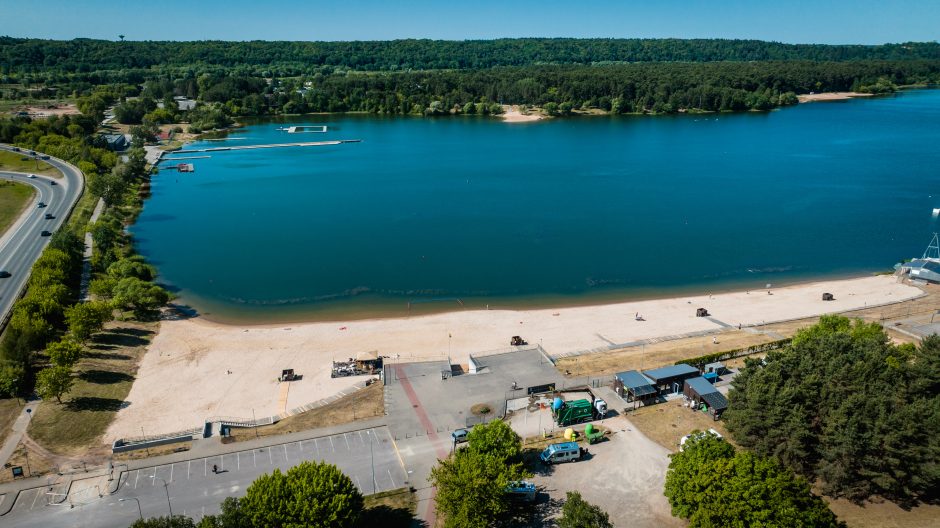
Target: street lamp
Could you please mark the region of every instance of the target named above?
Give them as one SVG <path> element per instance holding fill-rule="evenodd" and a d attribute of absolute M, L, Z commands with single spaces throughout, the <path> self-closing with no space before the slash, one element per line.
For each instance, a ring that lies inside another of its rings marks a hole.
<path fill-rule="evenodd" d="M 129 498 L 121 498 L 120 497 L 119 502 L 121 502 L 133 500 L 137 502 L 140 520 L 142 521 L 143 519 L 142 512 L 139 499 L 135 497 L 131 497 Z"/>
<path fill-rule="evenodd" d="M 173 517 L 172 508 L 168 491 L 168 484 L 165 479 L 158 477 L 154 476 L 150 476 L 151 479 L 161 480 L 163 482 L 165 489 L 167 499 L 168 503 L 168 507 L 170 514 L 171 519 Z"/>

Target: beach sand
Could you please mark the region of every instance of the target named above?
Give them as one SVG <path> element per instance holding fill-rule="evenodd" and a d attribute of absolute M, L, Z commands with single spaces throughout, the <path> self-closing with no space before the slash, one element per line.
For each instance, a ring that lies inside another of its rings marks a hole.
<path fill-rule="evenodd" d="M 518 123 L 538 121 L 544 119 L 544 116 L 533 110 L 528 114 L 522 114 L 517 105 L 503 105 L 504 112 L 500 115 L 504 122 L 511 123 Z"/>
<path fill-rule="evenodd" d="M 699 331 L 720 330 L 722 326 L 706 318 L 695 317 L 696 308 L 705 307 L 714 319 L 732 327 L 801 318 L 911 299 L 922 294 L 919 288 L 899 283 L 895 276 L 875 276 L 855 279 L 819 282 L 772 290 L 758 290 L 566 308 L 526 310 L 471 310 L 404 318 L 256 326 L 225 325 L 198 318 L 164 321 L 144 358 L 124 407 L 106 434 L 105 440 L 139 435 L 142 425 L 149 435 L 199 427 L 207 417 L 226 416 L 246 419 L 266 417 L 325 398 L 366 378 L 330 378 L 331 360 L 347 360 L 362 352 L 375 350 L 398 360 L 451 358 L 453 363 L 466 364 L 469 354 L 508 348 L 511 335 L 520 335 L 531 344 L 541 344 L 550 355 L 574 352 L 655 337 L 664 337 Z M 292 368 L 304 379 L 282 387 L 276 379 L 284 368 Z M 835 301 L 822 302 L 822 292 L 834 293 Z"/>
<path fill-rule="evenodd" d="M 874 94 L 855 92 L 825 92 L 823 93 L 805 94 L 797 96 L 799 102 L 802 103 L 820 101 L 826 101 L 845 100 L 857 97 L 869 97 Z"/>

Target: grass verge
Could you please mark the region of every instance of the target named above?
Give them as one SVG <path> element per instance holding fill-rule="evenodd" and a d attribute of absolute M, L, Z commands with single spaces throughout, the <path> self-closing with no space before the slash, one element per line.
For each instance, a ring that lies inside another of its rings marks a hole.
<path fill-rule="evenodd" d="M 157 323 L 111 322 L 91 342 L 85 355 L 75 368 L 75 383 L 70 393 L 64 397 L 62 404 L 53 401 L 43 401 L 37 409 L 28 429 L 29 436 L 48 450 L 61 455 L 89 454 L 107 449 L 98 443 L 122 406 L 133 382 L 139 363 L 151 338 L 157 330 Z"/>
<path fill-rule="evenodd" d="M 0 180 L 0 235 L 2 235 L 15 221 L 28 206 L 36 191 L 31 186 L 6 180 Z"/>
<path fill-rule="evenodd" d="M 326 405 L 284 419 L 272 425 L 255 428 L 232 428 L 231 438 L 235 441 L 246 440 L 258 437 L 284 434 L 299 431 L 343 424 L 384 415 L 384 401 L 382 384 L 375 383 Z"/>
<path fill-rule="evenodd" d="M 417 506 L 417 499 L 415 493 L 408 488 L 401 488 L 370 495 L 364 497 L 364 511 L 360 520 L 359 526 L 379 526 L 395 528 L 407 528 L 411 525 Z"/>
<path fill-rule="evenodd" d="M 5 150 L 0 152 L 0 170 L 7 171 L 29 173 L 57 178 L 61 178 L 62 174 L 51 165 L 43 161 L 34 159 L 21 152 L 10 152 Z M 24 160 L 23 158 L 29 158 Z"/>
<path fill-rule="evenodd" d="M 655 442 L 672 451 L 677 451 L 680 439 L 694 430 L 704 431 L 712 427 L 730 441 L 730 436 L 723 422 L 714 420 L 706 413 L 690 409 L 682 405 L 680 401 L 670 401 L 641 408 L 627 413 L 626 418 L 639 430 Z"/>

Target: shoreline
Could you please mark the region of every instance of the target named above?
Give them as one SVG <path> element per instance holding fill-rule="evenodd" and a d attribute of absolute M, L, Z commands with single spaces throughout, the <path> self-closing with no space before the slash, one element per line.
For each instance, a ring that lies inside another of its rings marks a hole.
<path fill-rule="evenodd" d="M 441 300 L 421 299 L 410 308 L 408 298 L 365 294 L 319 303 L 252 305 L 235 305 L 225 302 L 181 295 L 180 302 L 170 302 L 170 308 L 186 317 L 196 318 L 215 324 L 230 326 L 253 327 L 279 326 L 289 324 L 322 323 L 384 319 L 402 319 L 487 309 L 515 311 L 546 310 L 605 306 L 618 304 L 665 300 L 683 296 L 695 296 L 703 293 L 724 294 L 750 290 L 759 291 L 769 282 L 763 278 L 747 281 L 733 281 L 711 284 L 690 284 L 682 286 L 636 288 L 629 290 L 597 290 L 571 294 L 548 293 L 521 296 L 463 297 L 458 304 L 454 295 Z M 872 271 L 814 274 L 772 282 L 772 289 L 798 287 L 822 282 L 861 279 L 892 273 L 888 268 L 880 272 Z M 207 310 L 186 303 L 191 300 Z"/>
<path fill-rule="evenodd" d="M 843 280 L 832 280 L 765 290 L 675 296 L 670 298 L 567 308 L 522 310 L 470 310 L 412 317 L 304 323 L 298 324 L 230 325 L 215 323 L 201 318 L 164 320 L 144 356 L 127 400 L 133 403 L 119 412 L 103 440 L 136 435 L 143 420 L 156 433 L 197 427 L 210 416 L 250 417 L 253 409 L 258 417 L 271 416 L 333 395 L 366 378 L 330 378 L 332 360 L 344 360 L 372 350 L 395 361 L 444 361 L 466 365 L 470 354 L 509 349 L 509 337 L 517 335 L 555 356 L 622 347 L 648 339 L 664 340 L 691 333 L 717 334 L 736 328 L 835 313 L 912 299 L 924 295 L 921 289 L 897 282 L 895 276 L 875 276 Z M 283 368 L 291 368 L 304 377 L 301 381 L 283 385 L 275 380 Z M 712 317 L 696 317 L 696 308 L 705 307 Z M 821 301 L 823 292 L 835 294 L 835 301 Z"/>
<path fill-rule="evenodd" d="M 848 91 L 850 92 L 828 92 L 814 93 L 798 95 L 797 98 L 799 103 L 803 103 L 825 101 L 839 101 L 862 97 L 872 97 L 876 94 L 869 93 L 855 92 Z"/>

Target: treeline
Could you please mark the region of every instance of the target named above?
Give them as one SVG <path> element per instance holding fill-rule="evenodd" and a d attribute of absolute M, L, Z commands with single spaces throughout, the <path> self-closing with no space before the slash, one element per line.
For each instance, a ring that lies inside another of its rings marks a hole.
<path fill-rule="evenodd" d="M 97 146 L 94 132 L 94 121 L 85 116 L 63 116 L 46 120 L 0 119 L 0 140 L 65 159 L 77 165 L 85 173 L 88 191 L 94 196 L 104 198 L 109 207 L 99 220 L 90 226 L 96 243 L 91 267 L 96 277 L 90 288 L 96 299 L 81 303 L 79 294 L 84 246 L 81 236 L 87 226 L 75 228 L 65 225 L 53 235 L 49 245 L 33 266 L 25 296 L 15 303 L 9 323 L 0 346 L 0 397 L 29 393 L 33 387 L 43 397 L 60 399 L 73 385 L 72 369 L 84 353 L 84 345 L 117 312 L 122 316 L 128 312 L 137 318 L 151 318 L 170 296 L 152 282 L 156 271 L 134 254 L 125 226 L 133 219 L 140 206 L 137 189 L 146 172 L 143 149 L 138 145 L 130 151 L 127 163 L 119 163 L 115 154 Z"/>
<path fill-rule="evenodd" d="M 802 60 L 829 61 L 940 59 L 940 44 L 935 42 L 871 45 L 788 44 L 753 40 L 694 39 L 587 39 L 533 38 L 459 41 L 431 40 L 410 40 L 334 42 L 197 41 L 191 42 L 132 41 L 124 42 L 84 39 L 64 41 L 0 37 L 0 74 L 22 74 L 49 71 L 65 73 L 84 73 L 103 70 L 147 69 L 160 65 L 190 66 L 197 64 L 214 65 L 229 68 L 243 66 L 274 68 L 282 75 L 330 71 L 336 68 L 365 71 L 464 69 L 486 69 L 499 66 L 523 66 L 539 64 L 594 64 L 612 62 L 685 62 Z"/>
<path fill-rule="evenodd" d="M 852 322 L 841 316 L 823 316 L 817 325 L 798 332 L 787 349 L 769 354 L 764 361 L 750 360 L 733 382 L 729 396 L 730 406 L 724 416 L 736 442 L 761 456 L 772 457 L 814 481 L 829 495 L 857 500 L 878 496 L 905 504 L 937 501 L 940 488 L 940 336 L 927 337 L 919 347 L 893 344 L 878 323 Z"/>
<path fill-rule="evenodd" d="M 820 63 L 806 62 L 632 64 L 628 65 L 507 67 L 483 70 L 353 73 L 270 79 L 224 72 L 177 76 L 156 75 L 142 84 L 141 99 L 117 107 L 118 118 L 126 123 L 140 123 L 149 111 L 151 122 L 169 122 L 166 110 L 177 107 L 171 97 L 178 95 L 196 98 L 229 116 L 353 111 L 386 114 L 498 113 L 498 103 L 531 105 L 562 114 L 581 109 L 598 109 L 615 113 L 671 113 L 690 110 L 713 111 L 765 110 L 798 102 L 795 95 L 815 91 L 859 91 L 877 93 L 890 91 L 903 84 L 940 82 L 940 61 L 869 61 Z M 188 119 L 224 125 L 225 120 L 219 115 L 206 116 L 211 110 L 198 108 Z M 157 109 L 154 101 L 164 100 L 164 109 Z M 103 109 L 106 103 L 100 100 L 96 107 Z M 168 111 L 179 118 L 180 112 Z"/>

